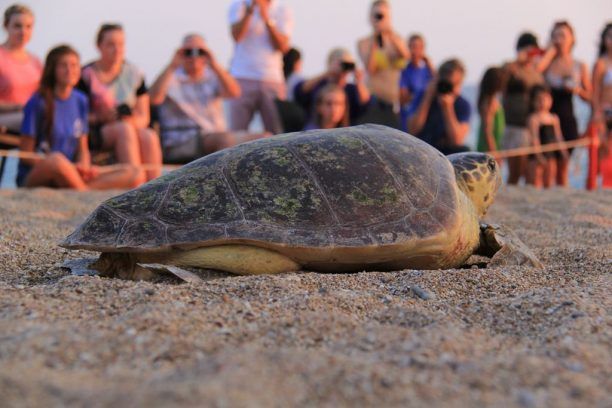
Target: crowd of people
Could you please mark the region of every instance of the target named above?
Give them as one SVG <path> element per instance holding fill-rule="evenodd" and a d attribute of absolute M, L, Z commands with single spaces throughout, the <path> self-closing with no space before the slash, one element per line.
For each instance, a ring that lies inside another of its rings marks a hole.
<path fill-rule="evenodd" d="M 100 57 L 82 66 L 78 52 L 66 44 L 51 49 L 43 62 L 26 50 L 34 27 L 34 15 L 28 7 L 16 4 L 6 8 L 3 21 L 7 36 L 0 48 L 0 133 L 19 135 L 22 153 L 42 152 L 43 156 L 24 155 L 19 164 L 17 182 L 19 186 L 50 186 L 80 189 L 130 188 L 160 176 L 162 163 L 184 163 L 242 142 L 290 131 L 340 127 L 364 123 L 379 123 L 404 130 L 447 154 L 467 151 L 466 141 L 473 109 L 481 117 L 476 149 L 494 153 L 502 150 L 536 147 L 533 154 L 508 158 L 508 183 L 517 184 L 521 178 L 539 188 L 568 184 L 568 165 L 571 149 L 540 153 L 537 146 L 580 138 L 572 101 L 575 95 L 592 105 L 591 123 L 601 134 L 602 154 L 608 154 L 612 133 L 612 24 L 607 24 L 602 32 L 597 60 L 592 70 L 571 55 L 576 38 L 572 26 L 564 20 L 553 24 L 548 48 L 541 48 L 535 35 L 525 32 L 518 37 L 515 60 L 485 70 L 474 109 L 461 94 L 466 69 L 459 59 L 444 60 L 437 68 L 427 55 L 425 38 L 420 34 L 411 34 L 406 42 L 393 27 L 390 2 L 383 0 L 373 1 L 369 10 L 371 33 L 356 42 L 357 59 L 344 47 L 331 50 L 321 74 L 308 78 L 301 75 L 302 53 L 290 45 L 294 22 L 291 11 L 278 0 L 233 0 L 228 13 L 234 47 L 233 58 L 226 70 L 200 34 L 187 34 L 151 87 L 147 87 L 142 71 L 125 58 L 125 32 L 120 24 L 102 24 L 95 40 Z M 110 152 L 117 164 L 107 167 L 93 165 L 92 156 L 101 152 Z M 249 133 L 249 127 L 256 113 L 261 116 L 264 132 Z M 229 100 L 229 127 L 223 107 L 224 98 Z"/>

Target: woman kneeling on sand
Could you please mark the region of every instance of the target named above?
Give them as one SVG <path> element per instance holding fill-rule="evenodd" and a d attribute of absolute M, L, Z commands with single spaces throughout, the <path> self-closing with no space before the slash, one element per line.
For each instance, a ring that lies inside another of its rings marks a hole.
<path fill-rule="evenodd" d="M 17 183 L 20 187 L 33 187 L 42 186 L 64 188 L 72 188 L 80 190 L 95 189 L 129 188 L 137 186 L 140 171 L 136 167 L 122 166 L 110 171 L 104 171 L 97 167 L 91 166 L 87 134 L 88 103 L 85 95 L 74 88 L 80 77 L 80 64 L 78 54 L 70 46 L 62 45 L 51 50 L 47 56 L 39 90 L 30 98 L 25 107 L 21 133 L 20 149 L 25 156 L 36 151 L 44 153 L 41 159 L 33 155 L 29 158 L 20 160 L 18 172 Z"/>

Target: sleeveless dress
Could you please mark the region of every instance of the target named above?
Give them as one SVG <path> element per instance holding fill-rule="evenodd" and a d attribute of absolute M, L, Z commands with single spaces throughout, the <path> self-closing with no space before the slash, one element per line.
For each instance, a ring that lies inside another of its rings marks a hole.
<path fill-rule="evenodd" d="M 553 101 L 551 109 L 551 113 L 556 114 L 559 118 L 562 136 L 565 141 L 575 140 L 579 138 L 577 123 L 574 111 L 573 100 L 573 93 L 566 89 L 566 85 L 574 86 L 581 82 L 580 76 L 580 62 L 575 61 L 571 76 L 562 77 L 549 71 L 546 72 L 545 77 L 546 81 L 550 87 Z"/>
<path fill-rule="evenodd" d="M 496 149 L 500 150 L 502 138 L 504 134 L 505 126 L 505 117 L 504 110 L 501 104 L 500 104 L 494 115 L 493 122 L 493 134 L 495 141 Z M 481 124 L 479 129 L 479 133 L 477 145 L 477 150 L 481 152 L 485 152 L 489 150 L 486 139 L 482 123 Z"/>

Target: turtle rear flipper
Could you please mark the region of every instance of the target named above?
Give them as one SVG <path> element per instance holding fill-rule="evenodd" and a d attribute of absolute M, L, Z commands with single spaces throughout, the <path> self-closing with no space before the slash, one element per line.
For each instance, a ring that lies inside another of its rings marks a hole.
<path fill-rule="evenodd" d="M 479 255 L 489 256 L 491 260 L 488 266 L 523 265 L 532 266 L 538 268 L 543 268 L 543 265 L 536 256 L 518 237 L 515 233 L 508 229 L 499 225 L 480 223 L 481 232 L 480 239 L 480 245 L 476 252 Z"/>

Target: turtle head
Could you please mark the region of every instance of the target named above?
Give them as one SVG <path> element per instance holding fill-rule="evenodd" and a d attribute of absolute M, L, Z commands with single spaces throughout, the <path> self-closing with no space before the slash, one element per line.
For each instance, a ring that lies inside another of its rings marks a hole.
<path fill-rule="evenodd" d="M 480 217 L 484 216 L 492 202 L 501 184 L 501 170 L 495 159 L 489 155 L 483 153 L 470 152 L 466 153 L 459 153 L 446 156 L 454 168 L 457 183 L 459 187 L 470 199 L 473 203 Z"/>

